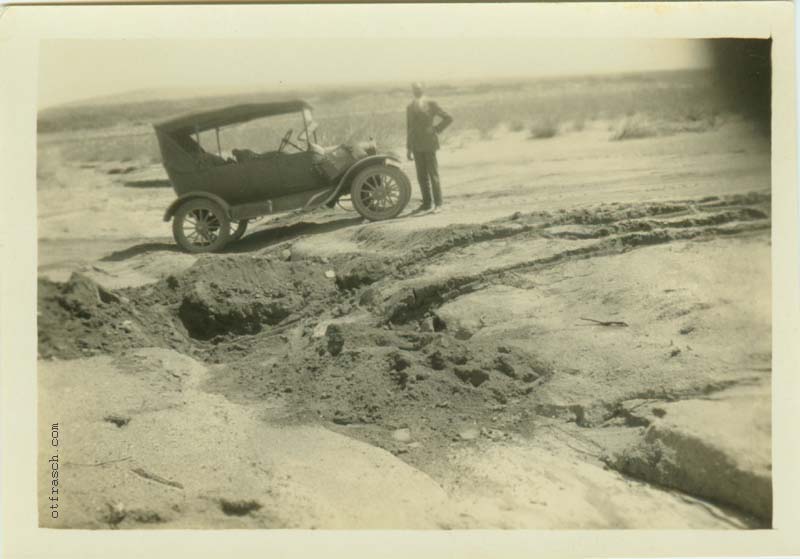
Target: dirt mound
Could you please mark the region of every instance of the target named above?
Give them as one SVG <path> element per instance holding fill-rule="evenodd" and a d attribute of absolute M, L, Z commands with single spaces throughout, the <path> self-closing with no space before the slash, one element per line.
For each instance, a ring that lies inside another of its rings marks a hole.
<path fill-rule="evenodd" d="M 39 352 L 42 357 L 70 358 L 98 353 L 113 353 L 136 347 L 171 347 L 202 358 L 210 350 L 196 341 L 219 343 L 231 337 L 256 334 L 283 321 L 318 312 L 326 307 L 329 299 L 339 294 L 335 282 L 323 264 L 314 262 L 290 262 L 248 257 L 212 257 L 201 259 L 191 267 L 160 282 L 140 287 L 116 290 L 105 289 L 86 276 L 75 274 L 64 284 L 39 279 Z"/>
<path fill-rule="evenodd" d="M 41 357 L 75 358 L 100 352 L 107 353 L 119 352 L 130 347 L 144 346 L 156 342 L 150 338 L 138 312 L 128 298 L 105 289 L 84 275 L 74 273 L 66 283 L 57 283 L 44 279 L 38 280 L 38 330 L 39 352 Z"/>
<path fill-rule="evenodd" d="M 410 330 L 393 330 L 361 323 L 334 322 L 320 325 L 310 333 L 306 332 L 287 352 L 264 347 L 218 371 L 208 385 L 210 389 L 235 399 L 252 400 L 287 399 L 297 418 L 321 419 L 337 425 L 365 429 L 376 426 L 374 444 L 396 451 L 397 443 L 385 437 L 386 429 L 408 429 L 413 440 L 419 442 L 434 438 L 458 439 L 464 420 L 481 425 L 507 428 L 521 417 L 527 416 L 531 397 L 537 387 L 553 374 L 552 368 L 532 354 L 492 343 L 466 344 L 443 332 L 417 332 Z"/>

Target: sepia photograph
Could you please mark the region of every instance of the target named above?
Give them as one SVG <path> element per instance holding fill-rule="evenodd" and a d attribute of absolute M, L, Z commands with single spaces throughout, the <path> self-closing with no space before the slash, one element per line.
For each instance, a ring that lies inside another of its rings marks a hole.
<path fill-rule="evenodd" d="M 38 306 L 40 421 L 64 447 L 41 445 L 40 524 L 59 528 L 764 528 L 771 524 L 770 40 L 464 40 L 378 44 L 370 39 L 331 42 L 53 41 L 41 45 L 37 169 L 39 267 Z M 70 496 L 60 503 L 58 478 Z"/>
<path fill-rule="evenodd" d="M 337 26 L 355 6 L 259 6 L 267 27 L 285 31 L 251 36 L 220 15 L 225 34 L 43 37 L 37 43 L 34 114 L 35 234 L 35 396 L 30 413 L 35 419 L 35 495 L 29 495 L 39 529 L 103 536 L 111 531 L 211 533 L 410 530 L 443 533 L 603 530 L 770 532 L 779 526 L 778 485 L 772 473 L 779 443 L 772 374 L 790 374 L 791 357 L 774 348 L 776 231 L 787 174 L 776 175 L 776 149 L 785 152 L 776 112 L 776 38 L 698 32 L 660 36 L 573 32 L 520 32 L 510 10 L 483 28 L 449 29 L 462 18 L 454 6 L 395 5 L 373 20 Z M 509 34 L 494 32 L 506 17 Z"/>

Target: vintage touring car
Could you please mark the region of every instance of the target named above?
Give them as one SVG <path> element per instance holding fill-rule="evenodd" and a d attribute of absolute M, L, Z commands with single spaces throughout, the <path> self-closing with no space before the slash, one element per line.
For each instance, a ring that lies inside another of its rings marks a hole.
<path fill-rule="evenodd" d="M 173 235 L 178 245 L 188 252 L 212 252 L 222 250 L 229 241 L 238 239 L 244 234 L 249 220 L 272 214 L 294 210 L 309 211 L 324 205 L 331 207 L 343 196 L 349 196 L 355 210 L 368 220 L 390 219 L 400 214 L 410 200 L 410 180 L 399 167 L 399 158 L 389 154 L 379 154 L 374 143 L 344 144 L 331 148 L 323 148 L 317 144 L 317 132 L 310 105 L 301 99 L 277 102 L 246 104 L 190 114 L 154 124 L 164 167 L 178 197 L 165 212 L 164 221 L 172 221 Z M 236 149 L 224 152 L 220 136 L 235 127 L 243 127 L 244 133 L 231 135 L 235 142 L 247 137 L 258 140 L 266 150 Z M 282 135 L 273 133 L 288 122 L 295 122 L 299 132 L 295 137 L 291 127 Z"/>

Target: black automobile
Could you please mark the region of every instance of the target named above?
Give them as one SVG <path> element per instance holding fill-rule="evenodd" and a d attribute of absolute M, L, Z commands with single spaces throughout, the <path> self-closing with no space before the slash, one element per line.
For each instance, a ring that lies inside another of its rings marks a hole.
<path fill-rule="evenodd" d="M 374 142 L 323 148 L 316 143 L 317 132 L 310 105 L 301 99 L 276 102 L 246 104 L 190 114 L 167 120 L 154 125 L 165 169 L 178 197 L 165 212 L 164 221 L 172 220 L 173 236 L 180 247 L 193 253 L 221 251 L 230 241 L 242 238 L 250 219 L 293 210 L 309 211 L 324 205 L 333 206 L 341 196 L 349 196 L 356 211 L 370 221 L 394 218 L 403 211 L 410 198 L 410 180 L 400 168 L 400 161 L 396 156 L 378 153 Z M 261 140 L 263 150 L 235 148 L 223 152 L 223 140 L 232 137 L 234 141 L 249 137 Z M 285 126 L 290 118 L 299 131 L 295 137 L 293 126 L 280 136 L 278 127 Z M 228 134 L 229 129 L 242 127 L 239 134 Z"/>

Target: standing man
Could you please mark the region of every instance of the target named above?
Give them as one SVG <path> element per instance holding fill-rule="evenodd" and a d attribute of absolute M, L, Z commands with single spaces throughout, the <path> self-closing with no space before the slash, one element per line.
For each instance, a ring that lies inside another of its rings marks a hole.
<path fill-rule="evenodd" d="M 422 204 L 414 213 L 424 212 L 433 209 L 433 213 L 440 213 L 442 205 L 442 197 L 436 152 L 439 148 L 438 134 L 452 123 L 452 117 L 447 113 L 434 101 L 425 98 L 423 85 L 417 81 L 412 86 L 414 100 L 407 106 L 407 156 L 409 160 L 414 160 L 419 184 L 422 196 Z M 440 119 L 437 125 L 433 123 L 436 117 Z M 435 205 L 432 209 L 432 201 Z"/>

